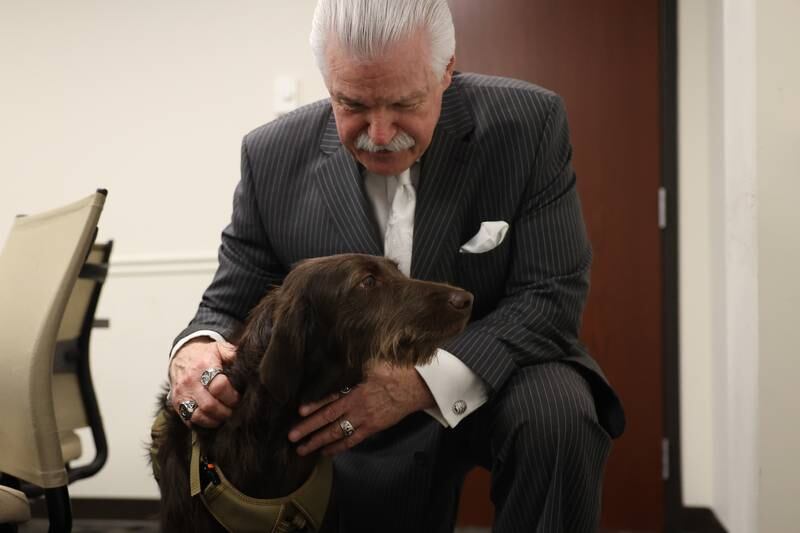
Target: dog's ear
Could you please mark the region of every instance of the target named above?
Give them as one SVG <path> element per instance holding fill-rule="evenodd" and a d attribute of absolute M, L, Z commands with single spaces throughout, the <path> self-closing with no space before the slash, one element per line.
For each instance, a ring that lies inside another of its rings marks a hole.
<path fill-rule="evenodd" d="M 297 399 L 300 387 L 303 381 L 306 352 L 309 346 L 309 340 L 314 336 L 315 326 L 312 314 L 309 312 L 308 305 L 302 297 L 277 308 L 273 316 L 272 332 L 269 344 L 260 364 L 260 381 L 279 404 L 285 404 Z"/>

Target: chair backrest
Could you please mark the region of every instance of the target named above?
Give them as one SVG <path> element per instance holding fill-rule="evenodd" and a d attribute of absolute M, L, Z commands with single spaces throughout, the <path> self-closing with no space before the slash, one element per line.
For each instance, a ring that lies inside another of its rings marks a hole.
<path fill-rule="evenodd" d="M 90 427 L 94 442 L 95 456 L 90 462 L 68 469 L 70 483 L 93 475 L 101 469 L 107 458 L 107 445 L 104 428 L 92 381 L 89 357 L 91 332 L 96 325 L 95 313 L 102 288 L 107 275 L 113 241 L 93 244 L 71 293 L 58 331 L 56 350 L 53 368 L 53 399 L 63 458 L 66 464 L 83 456 L 79 437 L 73 432 L 78 428 Z"/>
<path fill-rule="evenodd" d="M 52 394 L 52 367 L 57 335 L 68 300 L 94 239 L 98 220 L 107 194 L 102 190 L 80 201 L 41 214 L 19 217 L 14 222 L 0 257 L 0 359 L 3 369 L 0 373 L 0 411 L 2 415 L 0 426 L 0 471 L 45 488 L 64 486 L 68 481 L 60 446 Z"/>

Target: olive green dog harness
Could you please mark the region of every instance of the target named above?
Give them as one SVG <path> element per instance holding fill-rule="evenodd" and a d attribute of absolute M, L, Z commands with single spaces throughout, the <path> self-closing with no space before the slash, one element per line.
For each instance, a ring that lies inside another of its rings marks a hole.
<path fill-rule="evenodd" d="M 288 496 L 272 499 L 256 499 L 241 493 L 227 480 L 218 466 L 210 464 L 202 457 L 194 430 L 192 434 L 190 468 L 190 497 L 199 497 L 213 517 L 230 533 L 288 533 L 302 530 L 307 527 L 313 530 L 319 530 L 325 515 L 332 487 L 333 473 L 332 460 L 323 457 L 319 460 L 308 480 L 299 488 Z M 151 447 L 152 462 L 155 478 L 159 479 L 156 456 L 165 421 L 165 414 L 161 410 L 153 425 Z M 206 477 L 212 480 L 203 488 L 200 473 L 204 471 Z"/>
<path fill-rule="evenodd" d="M 222 471 L 214 465 L 210 465 L 202 458 L 197 441 L 196 434 L 192 431 L 192 448 L 190 466 L 190 491 L 192 498 L 199 495 L 208 510 L 225 529 L 232 533 L 285 533 L 302 530 L 309 525 L 312 530 L 319 530 L 327 509 L 332 483 L 333 474 L 332 463 L 329 458 L 322 458 L 315 467 L 309 479 L 300 487 L 288 496 L 272 499 L 258 499 L 247 496 L 236 489 L 225 477 Z M 212 471 L 212 480 L 202 489 L 200 477 L 201 469 Z"/>

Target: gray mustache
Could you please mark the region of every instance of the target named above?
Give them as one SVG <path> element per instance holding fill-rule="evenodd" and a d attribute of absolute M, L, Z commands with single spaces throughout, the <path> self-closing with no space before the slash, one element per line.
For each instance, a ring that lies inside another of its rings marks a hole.
<path fill-rule="evenodd" d="M 397 152 L 410 149 L 415 145 L 415 140 L 408 134 L 401 129 L 387 145 L 377 145 L 372 141 L 366 132 L 362 132 L 357 138 L 355 144 L 356 149 L 373 153 L 382 151 Z"/>

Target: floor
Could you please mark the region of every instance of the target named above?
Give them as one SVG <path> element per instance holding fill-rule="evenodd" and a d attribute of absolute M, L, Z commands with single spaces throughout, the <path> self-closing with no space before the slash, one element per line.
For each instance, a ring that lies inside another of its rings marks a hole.
<path fill-rule="evenodd" d="M 76 520 L 73 525 L 72 533 L 129 533 L 133 532 L 152 533 L 158 533 L 157 523 L 150 521 L 83 520 Z M 35 519 L 19 527 L 19 533 L 48 533 L 48 521 L 40 519 Z"/>
<path fill-rule="evenodd" d="M 112 520 L 76 520 L 73 526 L 73 533 L 129 533 L 133 532 L 150 533 L 156 533 L 159 531 L 156 522 L 144 520 L 134 521 Z M 19 527 L 19 533 L 48 533 L 48 524 L 46 520 L 40 519 L 35 519 Z M 490 528 L 470 527 L 456 528 L 454 533 L 490 533 Z M 637 533 L 637 532 L 617 530 L 613 531 L 603 530 L 599 533 Z"/>
<path fill-rule="evenodd" d="M 76 520 L 73 526 L 73 533 L 129 533 L 133 532 L 152 533 L 158 532 L 158 528 L 155 522 L 149 521 L 116 521 L 94 520 Z M 48 525 L 47 521 L 40 519 L 35 519 L 19 527 L 19 533 L 48 533 Z M 453 533 L 489 533 L 490 529 L 478 528 L 458 528 Z"/>

